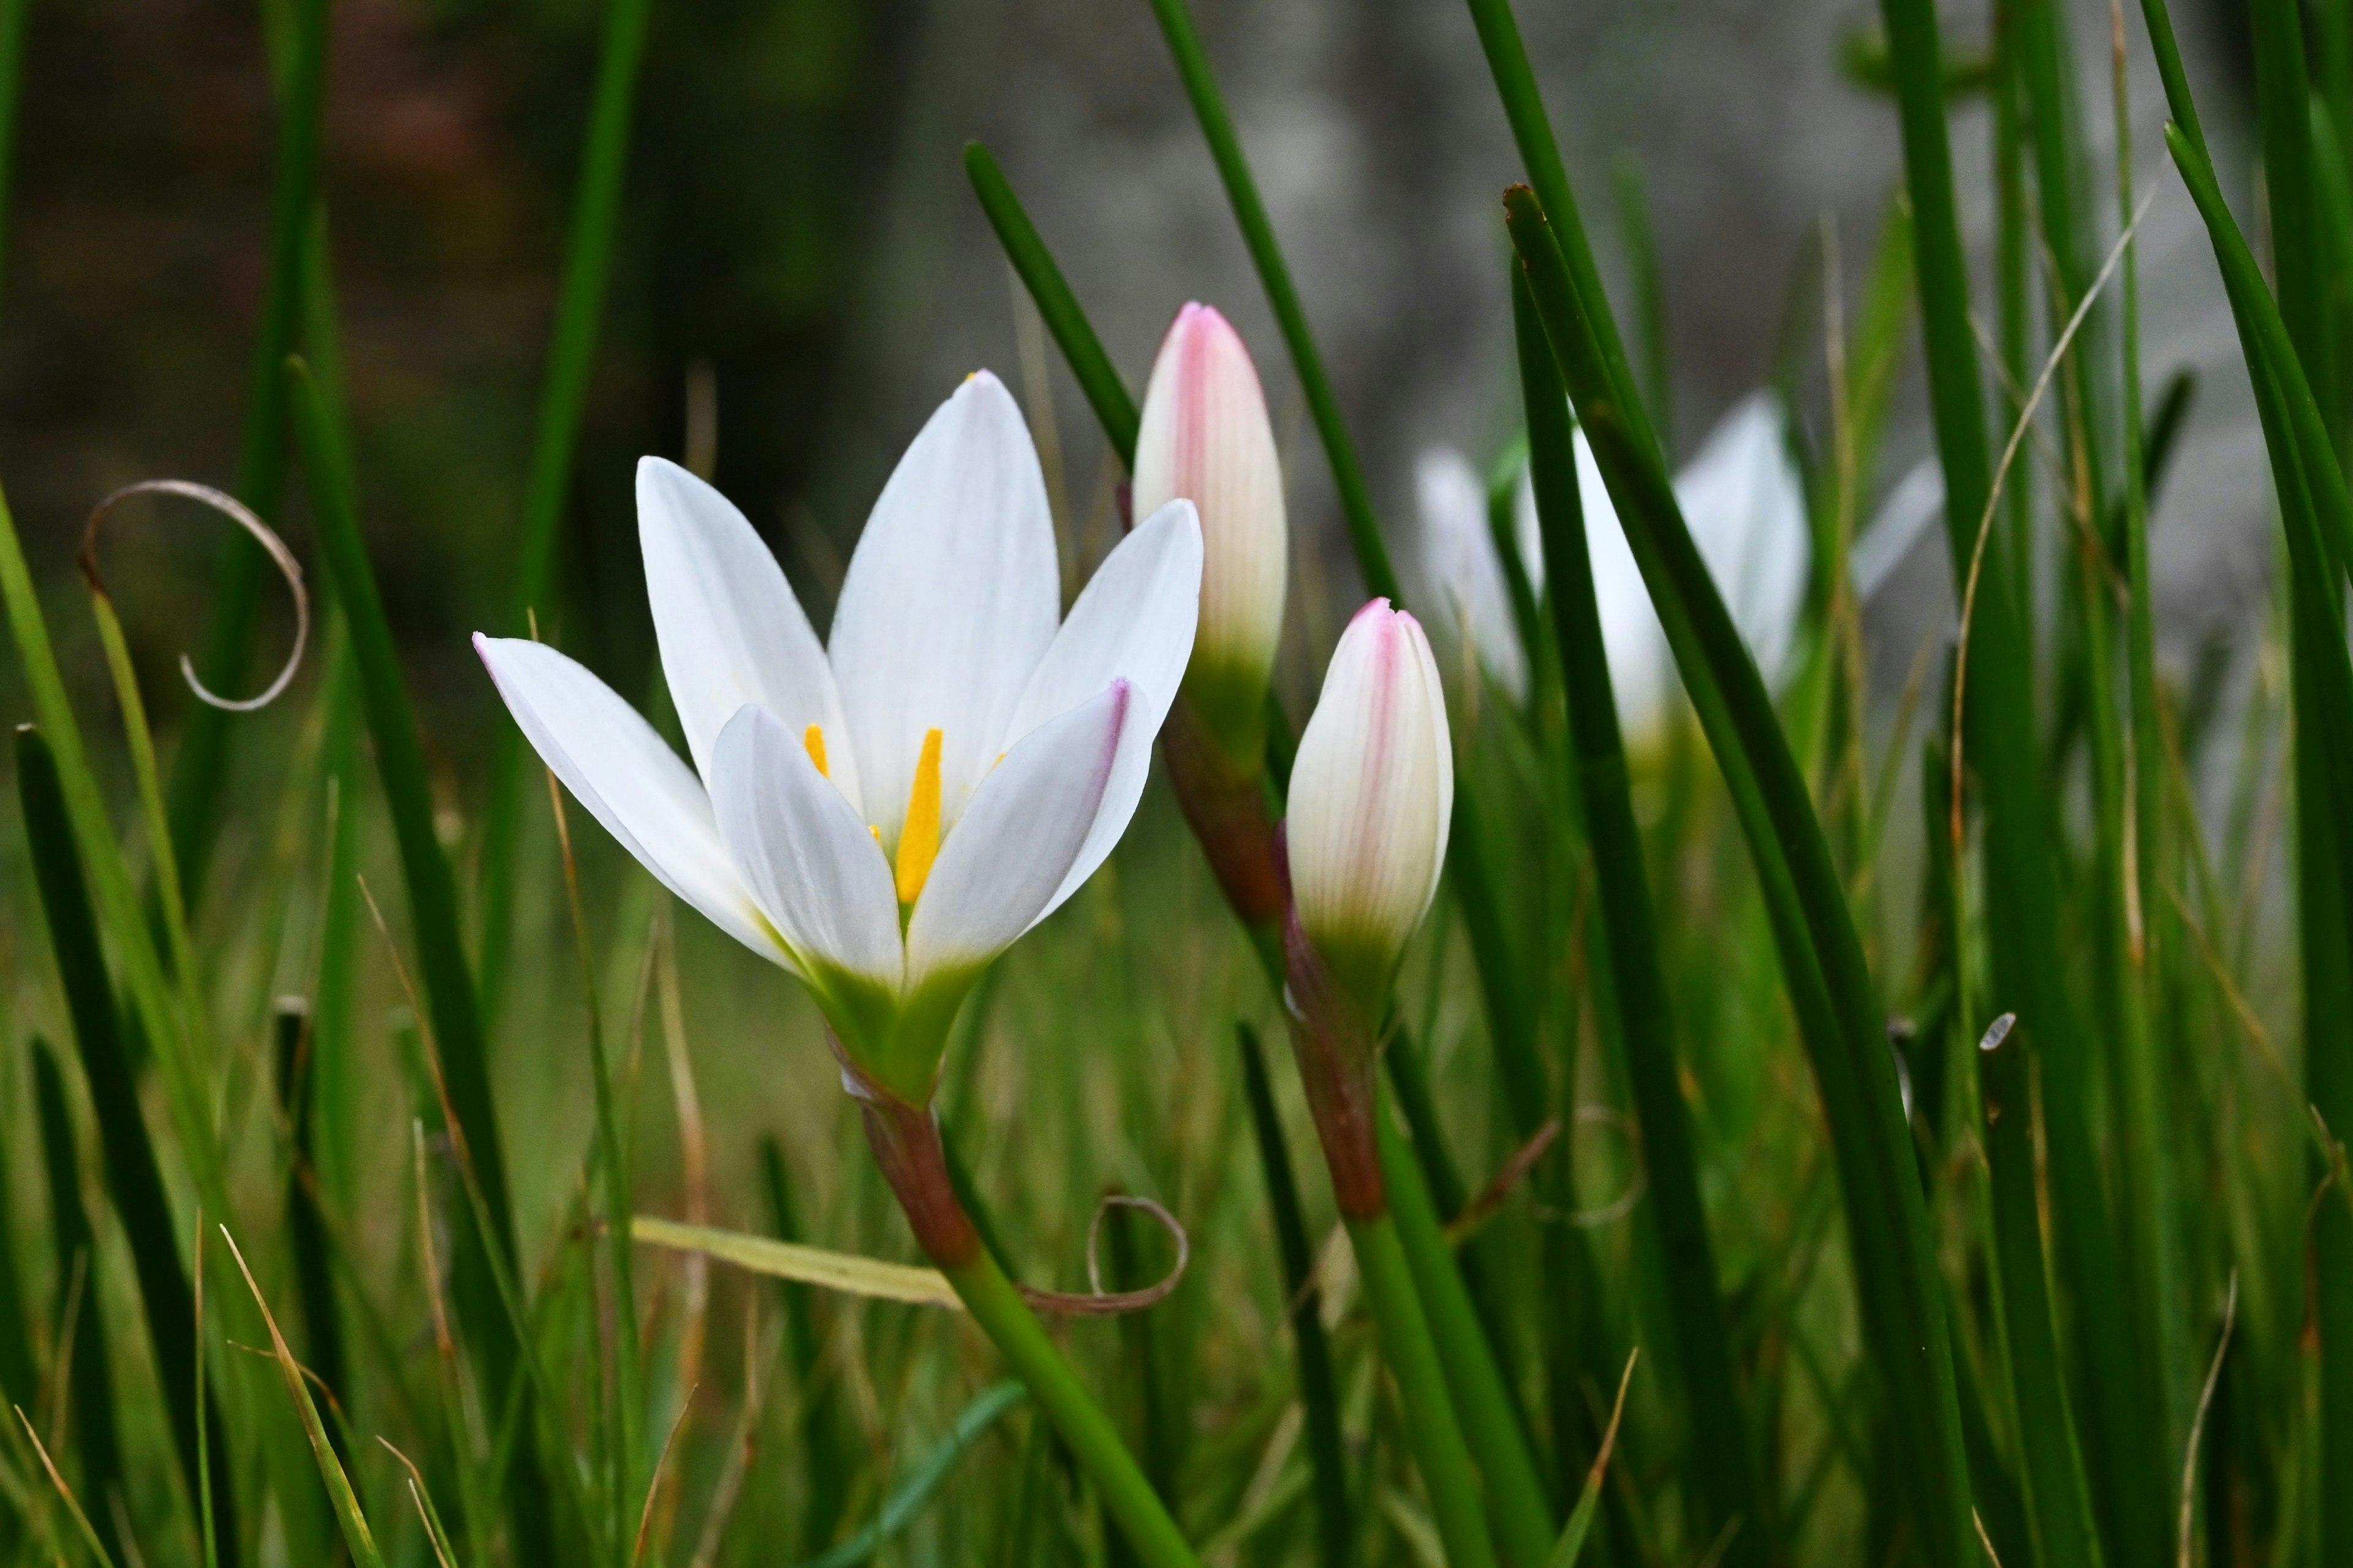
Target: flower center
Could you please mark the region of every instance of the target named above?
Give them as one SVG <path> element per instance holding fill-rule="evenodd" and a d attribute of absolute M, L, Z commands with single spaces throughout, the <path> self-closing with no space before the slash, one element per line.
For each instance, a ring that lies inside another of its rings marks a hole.
<path fill-rule="evenodd" d="M 898 898 L 902 906 L 912 906 L 918 899 L 938 854 L 940 837 L 942 731 L 937 727 L 927 730 L 921 748 L 897 848 L 895 877 Z"/>

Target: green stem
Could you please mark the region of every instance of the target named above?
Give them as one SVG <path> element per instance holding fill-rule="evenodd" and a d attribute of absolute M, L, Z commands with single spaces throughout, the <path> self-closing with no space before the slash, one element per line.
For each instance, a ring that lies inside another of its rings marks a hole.
<path fill-rule="evenodd" d="M 1332 470 L 1350 540 L 1368 594 L 1402 603 L 1403 596 L 1388 555 L 1363 470 L 1291 274 L 1185 0 L 1150 0 L 1223 183 L 1237 222 L 1282 333 Z"/>
<path fill-rule="evenodd" d="M 1088 1393 L 1036 1315 L 986 1247 L 979 1247 L 969 1260 L 943 1270 L 976 1321 L 1002 1352 L 1056 1428 L 1142 1562 L 1155 1568 L 1198 1568 L 1198 1559 L 1146 1478 L 1125 1448 L 1113 1424 Z"/>
<path fill-rule="evenodd" d="M 1494 1568 L 1496 1558 L 1481 1506 L 1478 1483 L 1449 1383 L 1391 1214 L 1348 1218 L 1347 1226 L 1366 1298 L 1380 1335 L 1383 1356 L 1398 1385 L 1409 1440 L 1427 1489 L 1437 1526 L 1451 1568 Z"/>
<path fill-rule="evenodd" d="M 1008 258 L 1027 288 L 1124 467 L 1132 468 L 1139 421 L 1138 409 L 1058 266 L 989 150 L 977 141 L 966 143 L 965 160 L 968 179 Z"/>
<path fill-rule="evenodd" d="M 1519 1568 L 1545 1568 L 1556 1530 L 1526 1437 L 1525 1424 L 1503 1377 L 1412 1150 L 1383 1107 L 1374 1116 L 1395 1231 L 1466 1443 L 1484 1480 L 1496 1539 L 1506 1560 Z"/>
<path fill-rule="evenodd" d="M 521 552 L 508 635 L 525 636 L 531 614 L 548 610 L 558 529 L 563 517 L 611 268 L 636 92 L 652 0 L 609 0 L 586 138 L 560 284 L 544 390 L 524 503 Z M 495 1021 L 503 993 L 512 939 L 516 853 L 523 790 L 530 774 L 518 730 L 501 727 L 486 812 L 480 877 L 480 972 L 485 1031 Z"/>

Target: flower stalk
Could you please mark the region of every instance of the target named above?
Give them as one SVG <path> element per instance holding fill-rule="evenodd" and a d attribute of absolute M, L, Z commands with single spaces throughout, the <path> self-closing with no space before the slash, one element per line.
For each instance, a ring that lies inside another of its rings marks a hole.
<path fill-rule="evenodd" d="M 1198 1568 L 1198 1558 L 1100 1404 L 1083 1387 L 1020 1289 L 1002 1271 L 956 1194 L 933 1107 L 906 1100 L 863 1072 L 828 1028 L 828 1038 L 860 1112 L 870 1149 L 925 1254 L 948 1279 L 974 1320 L 1007 1358 L 1085 1471 L 1104 1506 L 1147 1568 Z"/>

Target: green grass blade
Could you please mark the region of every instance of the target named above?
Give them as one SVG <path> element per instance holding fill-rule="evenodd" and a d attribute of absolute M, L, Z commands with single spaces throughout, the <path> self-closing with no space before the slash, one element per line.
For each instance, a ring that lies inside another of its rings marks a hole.
<path fill-rule="evenodd" d="M 885 1500 L 876 1521 L 829 1551 L 807 1560 L 802 1568 L 851 1568 L 871 1559 L 917 1518 L 965 1455 L 1001 1416 L 1025 1401 L 1029 1393 L 1018 1380 L 1006 1380 L 984 1391 L 959 1413 L 944 1436 L 911 1468 Z"/>
<path fill-rule="evenodd" d="M 301 314 L 306 257 L 316 205 L 330 0 L 294 0 L 289 57 L 282 64 L 269 258 L 259 325 L 249 375 L 246 417 L 233 493 L 265 521 L 278 516 L 284 487 L 287 434 L 285 358 L 294 348 Z M 188 711 L 171 783 L 169 821 L 184 892 L 192 910 L 201 899 L 219 821 L 234 715 L 199 702 Z M 229 535 L 217 557 L 206 638 L 196 667 L 205 686 L 216 692 L 237 692 L 249 664 L 260 594 L 269 571 L 267 557 L 241 530 Z"/>
<path fill-rule="evenodd" d="M 2160 695 L 2155 654 L 2154 593 L 2148 546 L 2148 454 L 2140 384 L 2139 297 L 2137 242 L 2128 238 L 2121 259 L 2119 326 L 2123 462 L 2123 539 L 2126 584 L 2126 652 L 2131 746 L 2133 880 L 2127 931 L 2137 922 L 2137 941 L 2128 947 L 2137 970 L 2124 1095 L 2119 1100 L 2122 1213 L 2129 1258 L 2157 1353 L 2168 1455 L 2184 1436 L 2191 1354 L 2178 1220 L 2178 1200 L 2162 1044 L 2168 1037 L 2153 1022 L 2175 1017 L 2167 993 L 2169 962 L 2182 949 L 2168 889 L 2171 883 L 2165 794 L 2166 742 L 2159 716 Z M 2129 225 L 2134 196 L 2134 155 L 2121 8 L 2116 12 L 2112 55 L 2113 121 L 2119 224 Z"/>
<path fill-rule="evenodd" d="M 219 1228 L 269 1329 L 272 1349 L 290 1397 L 301 1419 L 322 1478 L 331 1496 L 346 1546 L 362 1568 L 385 1568 L 348 1479 L 325 1430 L 300 1363 L 296 1361 L 227 1226 Z"/>
<path fill-rule="evenodd" d="M 1983 1132 L 1990 1172 L 2000 1301 L 2029 1505 L 2044 1568 L 2096 1568 L 2103 1557 L 2070 1410 L 2046 1272 L 2037 1185 L 2031 1070 L 2021 1039 L 2008 1039 L 2014 1019 L 2006 1014 L 1995 1023 L 1978 1052 L 1983 1106 Z"/>
<path fill-rule="evenodd" d="M 50 1237 L 55 1250 L 53 1342 L 61 1355 L 69 1344 L 71 1359 L 63 1395 L 73 1413 L 72 1428 L 83 1490 L 96 1498 L 111 1497 L 123 1485 L 123 1474 L 110 1346 L 97 1299 L 97 1248 L 82 1190 L 79 1155 L 61 1072 L 47 1041 L 36 1035 L 32 1041 L 34 1087 L 49 1201 Z M 110 1508 L 94 1522 L 110 1556 L 120 1562 L 124 1557 Z"/>
<path fill-rule="evenodd" d="M 11 1404 L 31 1409 L 36 1406 L 38 1375 L 28 1334 L 19 1254 L 13 1219 L 15 1210 L 14 1171 L 5 1146 L 0 1146 L 0 1394 Z"/>
<path fill-rule="evenodd" d="M 1609 1456 L 1615 1443 L 1634 1363 L 1630 1355 L 1621 1377 L 1612 1413 L 1595 1459 L 1581 1488 L 1578 1499 L 1546 1562 L 1547 1568 L 1575 1568 L 1599 1512 Z"/>
<path fill-rule="evenodd" d="M 1124 467 L 1132 467 L 1140 416 L 1137 407 L 1055 261 L 991 153 L 979 142 L 970 142 L 964 152 L 966 175 L 1006 254 L 1032 298 Z"/>
<path fill-rule="evenodd" d="M 1554 626 L 1562 664 L 1573 755 L 1565 755 L 1581 806 L 1599 910 L 1588 945 L 1611 972 L 1617 1004 L 1605 1022 L 1605 1044 L 1623 1062 L 1638 1117 L 1686 1406 L 1690 1438 L 1704 1512 L 1699 1529 L 1711 1539 L 1732 1521 L 1741 1521 L 1727 1561 L 1762 1563 L 1770 1549 L 1742 1415 L 1673 1040 L 1668 988 L 1661 963 L 1647 874 L 1593 585 L 1566 397 L 1523 273 L 1514 269 L 1514 310 L 1529 447 Z"/>
<path fill-rule="evenodd" d="M 5 261 L 14 169 L 14 156 L 22 81 L 26 34 L 30 7 L 29 0 L 0 0 L 0 259 Z"/>
<path fill-rule="evenodd" d="M 1663 277 L 1642 167 L 1631 153 L 1625 153 L 1614 162 L 1613 178 L 1622 246 L 1635 283 L 1635 313 L 1641 353 L 1640 381 L 1650 417 L 1659 430 L 1673 430 L 1672 355 L 1667 321 Z"/>
<path fill-rule="evenodd" d="M 1321 1313 L 1321 1293 L 1314 1279 L 1314 1255 L 1302 1214 L 1296 1181 L 1274 1101 L 1262 1048 L 1255 1030 L 1246 1023 L 1237 1025 L 1237 1043 L 1242 1067 L 1244 1093 L 1251 1119 L 1282 1269 L 1283 1300 L 1299 1364 L 1298 1382 L 1309 1452 L 1317 1521 L 1317 1540 L 1322 1568 L 1345 1568 L 1352 1560 L 1353 1532 L 1335 1381 Z"/>
<path fill-rule="evenodd" d="M 507 635 L 525 636 L 532 612 L 549 613 L 558 531 L 565 510 L 606 299 L 651 0 L 607 0 L 605 32 L 563 267 L 538 428 L 525 495 L 519 563 Z M 496 1018 L 504 988 L 511 948 L 521 814 L 532 770 L 518 731 L 509 724 L 500 728 L 484 822 L 480 878 L 480 982 L 485 1026 Z"/>
<path fill-rule="evenodd" d="M 282 1008 L 276 1016 L 276 1087 L 280 1111 L 291 1134 L 286 1194 L 286 1233 L 292 1258 L 307 1353 L 304 1363 L 334 1399 L 348 1405 L 351 1394 L 344 1352 L 342 1317 L 334 1289 L 330 1239 L 319 1199 L 315 1158 L 318 1120 L 314 1102 L 318 1073 L 309 1012 L 299 1005 Z M 351 1455 L 338 1443 L 338 1455 L 348 1462 Z"/>
<path fill-rule="evenodd" d="M 429 779 L 397 656 L 360 532 L 351 485 L 329 414 L 317 384 L 297 361 L 285 370 L 294 388 L 292 417 L 318 526 L 321 551 L 349 634 L 368 729 L 403 869 L 421 980 L 450 1105 L 464 1138 L 489 1230 L 479 1237 L 459 1219 L 459 1304 L 489 1390 L 505 1391 L 516 1376 L 519 1351 L 514 1328 L 478 1276 L 470 1250 L 493 1247 L 510 1269 L 515 1258 L 512 1205 L 472 984 L 461 945 L 454 875 L 435 835 Z M 533 1477 L 533 1423 L 526 1419 L 509 1481 L 510 1510 L 525 1556 L 547 1539 L 546 1494 Z"/>
<path fill-rule="evenodd" d="M 187 1326 L 194 1321 L 194 1297 L 176 1247 L 174 1224 L 121 1033 L 113 996 L 54 757 L 41 732 L 27 725 L 16 731 L 16 756 L 20 802 L 44 913 L 99 1126 L 110 1194 L 129 1244 L 144 1307 L 150 1342 L 190 1498 L 203 1495 L 202 1469 L 209 1464 L 216 1545 L 226 1561 L 240 1561 L 233 1478 L 215 1414 L 209 1457 L 200 1445 L 195 1358 Z"/>
<path fill-rule="evenodd" d="M 1468 5 L 1531 186 L 1553 226 L 1556 243 L 1579 298 L 1597 302 L 1607 299 L 1557 143 L 1509 0 L 1468 0 Z M 1592 311 L 1589 325 L 1611 394 L 1635 439 L 1663 465 L 1665 456 L 1646 415 L 1614 317 L 1605 309 Z"/>
<path fill-rule="evenodd" d="M 1243 237 L 1280 327 L 1332 470 L 1349 538 L 1368 594 L 1402 603 L 1403 597 L 1384 542 L 1363 470 L 1295 286 L 1185 0 L 1150 0 L 1215 163 Z"/>
<path fill-rule="evenodd" d="M 1809 1047 L 1840 1173 L 1866 1336 L 1905 1446 L 1904 1471 L 1927 1561 L 1957 1568 L 1974 1552 L 1969 1492 L 1934 1250 L 1878 1002 L 1843 890 L 1802 779 L 1762 681 L 1688 532 L 1665 470 L 1631 423 L 1638 416 L 1620 396 L 1592 321 L 1608 317 L 1606 300 L 1581 296 L 1533 194 L 1522 186 L 1506 195 L 1507 217 L 1534 302 L 1725 781 L 1757 874 L 1794 1009 Z"/>

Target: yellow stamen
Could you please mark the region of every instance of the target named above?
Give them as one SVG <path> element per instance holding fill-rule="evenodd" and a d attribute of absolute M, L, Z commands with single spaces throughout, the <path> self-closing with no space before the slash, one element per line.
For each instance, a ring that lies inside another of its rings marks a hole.
<path fill-rule="evenodd" d="M 927 731 L 922 745 L 897 849 L 896 881 L 898 899 L 902 905 L 913 905 L 919 896 L 938 853 L 940 831 L 942 731 L 934 727 Z"/>
<path fill-rule="evenodd" d="M 879 847 L 881 843 L 881 837 L 879 825 L 870 824 L 870 833 Z"/>
<path fill-rule="evenodd" d="M 821 726 L 812 722 L 806 727 L 804 734 L 804 747 L 816 768 L 821 775 L 829 776 L 827 751 Z"/>

